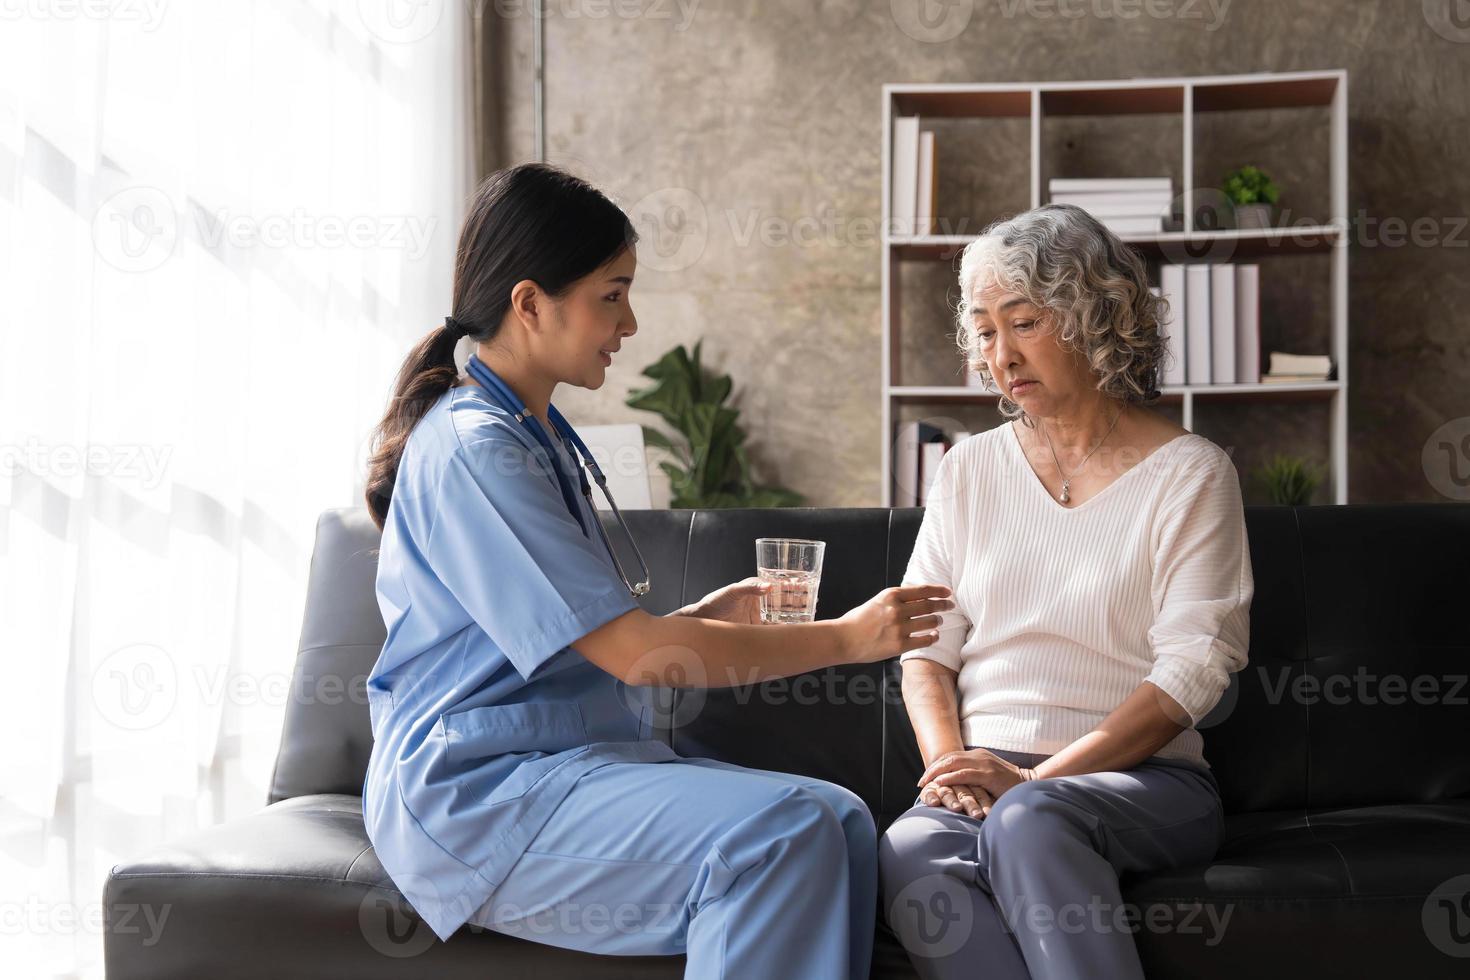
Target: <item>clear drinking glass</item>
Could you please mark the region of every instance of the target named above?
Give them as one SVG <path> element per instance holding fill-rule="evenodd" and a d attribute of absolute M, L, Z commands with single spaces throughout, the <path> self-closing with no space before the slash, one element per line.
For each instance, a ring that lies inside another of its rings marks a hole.
<path fill-rule="evenodd" d="M 793 623 L 810 622 L 814 619 L 825 547 L 825 541 L 783 538 L 759 538 L 756 542 L 758 576 L 763 581 L 771 583 L 771 588 L 761 599 L 761 619 L 767 623 Z"/>

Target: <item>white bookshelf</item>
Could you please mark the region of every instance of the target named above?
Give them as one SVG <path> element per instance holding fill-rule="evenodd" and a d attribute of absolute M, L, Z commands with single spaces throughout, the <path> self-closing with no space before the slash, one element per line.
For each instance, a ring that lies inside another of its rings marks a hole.
<path fill-rule="evenodd" d="M 1321 107 L 1329 110 L 1329 216 L 1326 223 L 1261 229 L 1200 230 L 1193 227 L 1195 207 L 1185 203 L 1182 231 L 1119 235 L 1146 255 L 1167 255 L 1175 248 L 1229 247 L 1230 260 L 1302 254 L 1329 254 L 1330 348 L 1336 379 L 1323 382 L 1163 386 L 1163 402 L 1179 405 L 1182 426 L 1193 431 L 1196 401 L 1223 400 L 1329 403 L 1328 496 L 1337 504 L 1347 503 L 1346 409 L 1347 405 L 1347 74 L 1346 70 L 1096 81 L 1008 83 L 886 84 L 883 88 L 882 203 L 883 225 L 882 312 L 882 492 L 885 507 L 893 504 L 892 453 L 901 406 L 997 402 L 999 394 L 976 387 L 901 384 L 898 355 L 903 326 L 897 286 L 899 263 L 906 261 L 953 261 L 972 235 L 890 236 L 894 117 L 1030 118 L 1029 207 L 1042 205 L 1042 121 L 1047 114 L 1072 116 L 1170 112 L 1182 118 L 1182 201 L 1194 202 L 1195 113 L 1295 107 Z M 980 227 L 1002 215 L 974 215 Z M 952 346 L 935 356 L 959 356 Z"/>

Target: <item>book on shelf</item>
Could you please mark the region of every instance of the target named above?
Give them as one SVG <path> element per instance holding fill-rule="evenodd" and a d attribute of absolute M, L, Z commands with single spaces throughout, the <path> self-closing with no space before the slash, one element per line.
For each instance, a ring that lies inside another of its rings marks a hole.
<path fill-rule="evenodd" d="M 1274 351 L 1269 354 L 1268 372 L 1260 378 L 1262 383 L 1310 383 L 1330 380 L 1332 372 L 1332 361 L 1329 355 L 1301 355 Z"/>
<path fill-rule="evenodd" d="M 1331 357 L 1327 355 L 1304 355 L 1273 351 L 1269 355 L 1269 373 L 1273 375 L 1290 374 L 1319 374 L 1326 376 L 1330 374 L 1332 367 Z"/>
<path fill-rule="evenodd" d="M 1184 327 L 1186 310 L 1185 285 L 1185 266 L 1167 263 L 1160 268 L 1161 285 L 1160 291 L 1168 306 L 1165 322 L 1161 324 L 1167 335 L 1165 363 L 1162 374 L 1162 386 L 1182 386 L 1186 384 L 1186 332 Z"/>
<path fill-rule="evenodd" d="M 893 234 L 899 236 L 910 236 L 915 234 L 915 220 L 917 213 L 917 199 L 919 156 L 919 116 L 898 116 L 894 121 L 892 157 L 891 220 Z"/>
<path fill-rule="evenodd" d="M 1235 266 L 1236 383 L 1259 383 L 1261 379 L 1260 370 L 1260 309 L 1259 264 L 1249 263 Z"/>
<path fill-rule="evenodd" d="M 935 145 L 935 133 L 931 130 L 920 131 L 920 116 L 901 116 L 895 119 L 892 150 L 891 222 L 893 235 L 901 237 L 934 234 L 936 219 L 937 163 Z"/>
<path fill-rule="evenodd" d="M 1105 227 L 1116 235 L 1153 234 L 1163 231 L 1163 219 L 1159 217 L 1116 217 L 1098 219 Z"/>
<path fill-rule="evenodd" d="M 1109 197 L 1095 201 L 1089 200 L 1073 200 L 1071 195 L 1053 195 L 1051 203 L 1058 204 L 1075 204 L 1101 220 L 1119 218 L 1162 218 L 1166 216 L 1171 200 L 1161 199 L 1116 201 Z"/>
<path fill-rule="evenodd" d="M 935 188 L 937 177 L 935 153 L 935 133 L 929 129 L 919 133 L 916 205 L 916 235 L 930 235 L 935 233 Z"/>
<path fill-rule="evenodd" d="M 1051 193 L 1111 193 L 1124 192 L 1139 193 L 1156 192 L 1172 193 L 1172 177 L 1150 177 L 1148 178 L 1050 178 L 1048 185 Z"/>
<path fill-rule="evenodd" d="M 1210 320 L 1211 351 L 1210 360 L 1210 381 L 1217 384 L 1233 383 L 1237 380 L 1235 359 L 1236 349 L 1236 312 L 1235 269 L 1231 264 L 1218 263 L 1208 265 L 1211 277 L 1210 293 L 1211 297 Z"/>
<path fill-rule="evenodd" d="M 1206 385 L 1212 382 L 1211 359 L 1212 346 L 1210 333 L 1212 304 L 1211 295 L 1212 275 L 1208 264 L 1194 264 L 1185 266 L 1186 280 L 1185 340 L 1186 356 L 1186 380 L 1189 385 Z"/>

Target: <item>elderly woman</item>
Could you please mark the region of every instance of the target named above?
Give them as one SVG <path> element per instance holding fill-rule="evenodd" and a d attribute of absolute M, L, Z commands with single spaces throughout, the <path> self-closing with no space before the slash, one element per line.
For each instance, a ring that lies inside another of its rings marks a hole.
<path fill-rule="evenodd" d="M 894 823 L 879 845 L 887 918 L 924 977 L 1142 978 L 1134 937 L 1139 910 L 1122 905 L 1118 876 L 1211 860 L 1223 834 L 1222 802 L 1196 727 L 1246 662 L 1252 577 L 1238 478 L 1226 452 L 1150 409 L 1164 349 L 1156 300 L 1139 257 L 1085 211 L 1052 204 L 994 225 L 965 249 L 960 275 L 959 346 L 1001 395 L 1000 411 L 1012 421 L 966 440 L 943 457 L 904 581 L 950 585 L 956 601 L 932 646 L 903 654 L 903 694 L 925 763 L 917 804 Z"/>

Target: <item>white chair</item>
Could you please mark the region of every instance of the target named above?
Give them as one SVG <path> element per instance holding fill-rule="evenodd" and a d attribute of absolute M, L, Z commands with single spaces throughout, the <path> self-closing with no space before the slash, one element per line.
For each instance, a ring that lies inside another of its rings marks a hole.
<path fill-rule="evenodd" d="M 621 510 L 651 509 L 652 505 L 650 485 L 641 426 L 636 424 L 578 426 L 577 430 L 607 479 L 608 487 Z M 606 501 L 600 491 L 594 488 L 593 499 L 599 510 L 609 510 Z"/>

